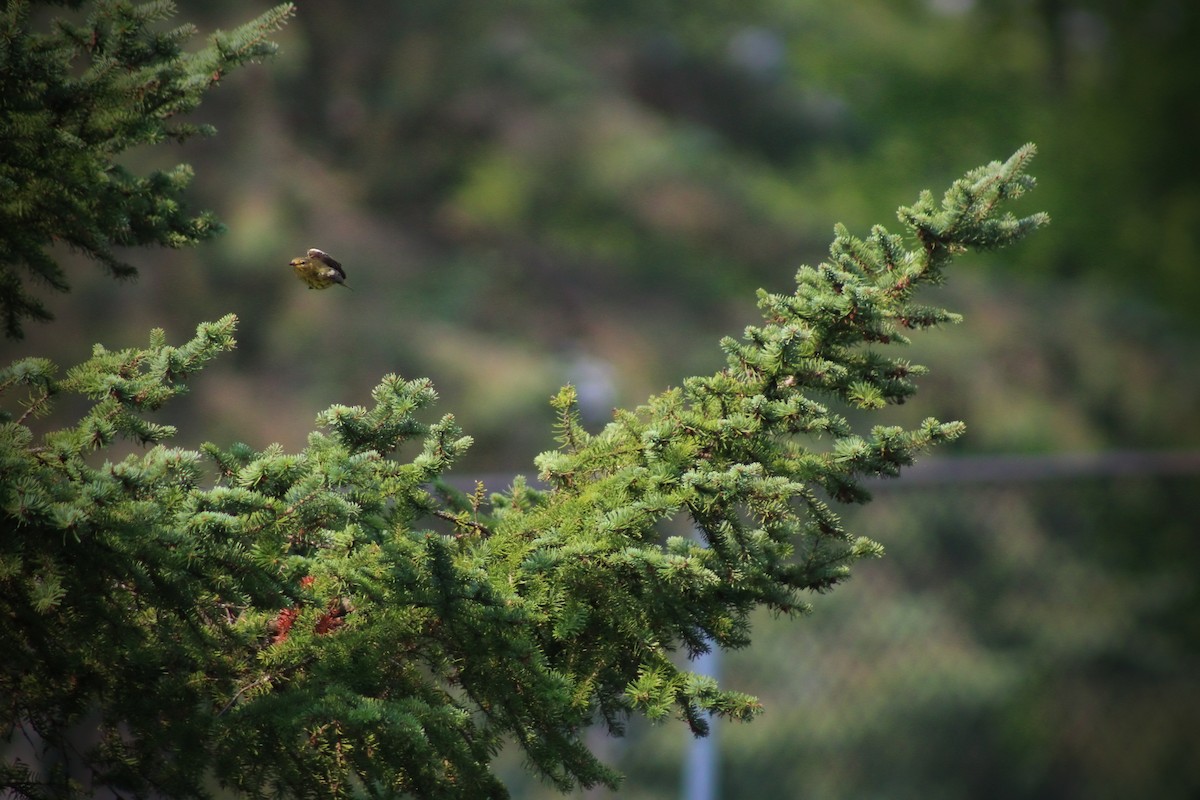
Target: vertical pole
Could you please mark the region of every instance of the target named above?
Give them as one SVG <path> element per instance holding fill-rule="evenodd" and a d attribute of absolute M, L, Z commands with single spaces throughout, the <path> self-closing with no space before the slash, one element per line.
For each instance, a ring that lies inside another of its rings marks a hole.
<path fill-rule="evenodd" d="M 718 751 L 716 739 L 718 732 L 717 719 L 709 714 L 710 731 L 708 737 L 698 738 L 687 734 L 690 738 L 688 750 L 684 760 L 682 780 L 682 800 L 718 800 Z M 719 680 L 720 651 L 714 646 L 712 650 L 698 657 L 692 664 L 692 672 Z M 705 539 L 699 528 L 693 528 L 692 537 L 702 543 Z"/>
<path fill-rule="evenodd" d="M 717 800 L 718 794 L 717 782 L 718 778 L 717 720 L 709 715 L 710 732 L 707 737 L 698 738 L 686 733 L 690 738 L 688 750 L 684 762 L 682 781 L 682 800 Z M 719 651 L 715 649 L 695 659 L 692 670 L 699 674 L 718 678 L 719 666 Z"/>

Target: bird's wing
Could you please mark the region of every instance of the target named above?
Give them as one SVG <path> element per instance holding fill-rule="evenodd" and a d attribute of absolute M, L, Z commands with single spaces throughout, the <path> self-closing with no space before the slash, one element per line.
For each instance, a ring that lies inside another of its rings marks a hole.
<path fill-rule="evenodd" d="M 333 269 L 343 278 L 345 278 L 345 272 L 341 264 L 324 252 L 315 248 L 310 248 L 307 254 L 310 258 L 314 258 Z"/>

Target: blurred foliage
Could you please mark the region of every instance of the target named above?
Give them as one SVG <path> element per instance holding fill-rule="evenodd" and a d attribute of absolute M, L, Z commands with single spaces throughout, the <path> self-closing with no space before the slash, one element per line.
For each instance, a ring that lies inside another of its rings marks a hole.
<path fill-rule="evenodd" d="M 129 255 L 143 271 L 137 285 L 117 285 L 80 262 L 71 274 L 75 294 L 48 301 L 60 321 L 30 328 L 21 352 L 75 359 L 94 341 L 139 342 L 153 325 L 179 333 L 230 311 L 243 319 L 240 350 L 197 385 L 180 438 L 301 446 L 315 414 L 331 402 L 360 403 L 381 374 L 428 375 L 476 443 L 467 470 L 523 470 L 550 441 L 549 395 L 568 379 L 594 387 L 595 420 L 714 364 L 711 343 L 752 319 L 752 289 L 785 287 L 798 263 L 818 261 L 836 220 L 860 233 L 914 193 L 1032 139 L 1041 149 L 1038 202 L 1056 224 L 1020 250 L 1019 263 L 973 258 L 974 274 L 955 276 L 946 305 L 965 314 L 968 336 L 926 337 L 912 349 L 949 407 L 894 410 L 968 420 L 962 450 L 1035 452 L 1199 445 L 1195 308 L 1200 300 L 1200 166 L 1196 157 L 1199 5 L 1178 0 L 853 0 L 589 2 L 312 2 L 279 37 L 280 56 L 221 85 L 197 115 L 220 133 L 180 151 L 196 166 L 193 205 L 213 209 L 231 230 L 218 242 L 190 252 Z M 869 507 L 889 555 L 800 625 L 764 622 L 757 646 L 727 663 L 736 684 L 782 709 L 745 728 L 721 730 L 726 788 L 768 780 L 810 788 L 809 795 L 1085 797 L 1195 794 L 1196 737 L 1189 722 L 1197 706 L 1196 545 L 1183 531 L 1199 514 L 1195 477 L 901 497 Z M 666 745 L 634 739 L 620 764 L 634 787 L 675 787 L 676 731 Z M 286 262 L 315 245 L 344 263 L 355 293 L 307 293 Z M 267 8 L 269 3 L 186 1 L 180 15 L 210 31 Z M 832 676 L 849 686 L 836 709 L 813 707 L 802 683 Z M 928 570 L 946 558 L 969 568 L 964 584 L 940 585 Z M 911 646 L 932 660 L 923 666 L 896 653 Z M 881 605 L 910 622 L 863 616 Z M 1150 640 L 1156 668 L 1132 658 Z M 822 740 L 796 739 L 796 719 Z"/>

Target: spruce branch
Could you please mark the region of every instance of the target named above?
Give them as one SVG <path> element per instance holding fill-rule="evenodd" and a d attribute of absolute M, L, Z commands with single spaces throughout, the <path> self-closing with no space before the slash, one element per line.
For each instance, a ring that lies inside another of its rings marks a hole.
<path fill-rule="evenodd" d="M 175 397 L 210 359 L 233 346 L 234 317 L 202 325 L 191 340 L 175 348 L 156 330 L 147 347 L 112 352 L 101 347 L 59 381 L 48 361 L 25 360 L 0 371 L 0 401 L 21 385 L 51 397 L 77 393 L 93 402 L 81 421 L 35 440 L 21 415 L 5 411 L 0 426 L 0 517 L 11 536 L 0 538 L 0 636 L 9 648 L 0 669 L 0 697 L 21 697 L 2 721 L 10 730 L 34 720 L 53 748 L 92 711 L 121 734 L 78 756 L 95 788 L 201 797 L 214 780 L 242 794 L 334 795 L 367 786 L 418 796 L 505 796 L 490 765 L 505 739 L 515 743 L 535 771 L 560 789 L 619 784 L 620 777 L 588 751 L 583 735 L 595 723 L 619 734 L 631 714 L 678 718 L 701 736 L 709 713 L 744 721 L 762 710 L 757 700 L 688 671 L 674 656 L 749 645 L 753 610 L 803 615 L 809 594 L 837 587 L 860 559 L 880 556 L 882 545 L 845 529 L 835 506 L 869 500 L 865 478 L 898 476 L 924 451 L 962 435 L 963 424 L 928 418 L 912 427 L 854 423 L 845 408 L 876 416 L 913 397 L 923 368 L 893 354 L 911 332 L 958 321 L 954 313 L 913 300 L 921 286 L 939 282 L 953 254 L 1014 242 L 1045 222 L 1045 216 L 1012 217 L 1005 205 L 1034 184 L 1024 173 L 1031 147 L 968 174 L 936 205 L 927 193 L 901 212 L 905 235 L 875 227 L 861 240 L 839 225 L 827 261 L 798 269 L 791 293 L 759 292 L 760 322 L 720 342 L 725 368 L 659 394 L 592 434 L 582 427 L 569 386 L 551 401 L 560 445 L 534 459 L 548 488 L 535 490 L 518 477 L 506 492 L 454 492 L 443 479 L 471 444 L 451 415 L 423 422 L 437 396 L 429 382 L 386 375 L 372 393 L 372 406 L 330 406 L 303 450 L 202 447 L 219 478 L 205 488 L 202 453 L 164 447 L 173 430 L 143 418 Z M 122 436 L 156 443 L 147 453 L 97 468 L 86 458 Z M 0 776 L 13 789 L 28 777 L 12 764 Z M 694 535 L 663 537 L 676 518 Z M 419 453 L 404 461 L 399 446 L 419 442 Z"/>
<path fill-rule="evenodd" d="M 192 213 L 182 199 L 193 173 L 187 164 L 136 176 L 117 161 L 130 148 L 214 133 L 212 127 L 175 121 L 196 109 L 210 86 L 230 70 L 274 53 L 275 46 L 267 39 L 295 12 L 292 3 L 282 4 L 228 33 L 217 32 L 206 46 L 192 53 L 183 49 L 195 30 L 189 25 L 163 30 L 160 24 L 173 13 L 173 3 L 97 2 L 81 25 L 55 18 L 48 32 L 36 31 L 28 2 L 11 2 L 0 16 L 0 92 L 6 100 L 0 106 L 0 315 L 7 338 L 22 338 L 24 321 L 48 321 L 53 317 L 31 286 L 65 293 L 70 283 L 49 249 L 62 243 L 98 262 L 115 278 L 132 278 L 137 271 L 117 254 L 118 248 L 138 246 L 188 247 L 210 238 L 223 229 L 209 212 Z"/>

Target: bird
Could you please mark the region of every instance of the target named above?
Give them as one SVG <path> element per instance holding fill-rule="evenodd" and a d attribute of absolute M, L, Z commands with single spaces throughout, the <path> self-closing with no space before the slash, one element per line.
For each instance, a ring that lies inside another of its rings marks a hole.
<path fill-rule="evenodd" d="M 341 264 L 326 253 L 316 248 L 310 248 L 305 257 L 294 258 L 289 262 L 298 277 L 312 289 L 325 289 L 335 284 L 351 288 L 345 284 L 345 272 Z"/>

